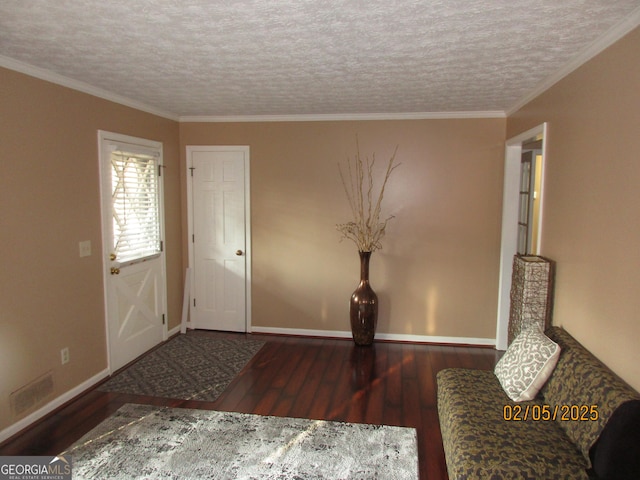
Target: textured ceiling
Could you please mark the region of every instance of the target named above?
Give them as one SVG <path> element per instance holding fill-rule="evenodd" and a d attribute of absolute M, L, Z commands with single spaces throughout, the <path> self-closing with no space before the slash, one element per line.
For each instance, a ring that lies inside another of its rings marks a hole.
<path fill-rule="evenodd" d="M 9 60 L 46 70 L 173 116 L 318 115 L 387 114 L 437 112 L 506 112 L 621 24 L 639 18 L 640 0 L 341 0 L 1 0 L 0 5 L 0 53 L 6 65 Z"/>

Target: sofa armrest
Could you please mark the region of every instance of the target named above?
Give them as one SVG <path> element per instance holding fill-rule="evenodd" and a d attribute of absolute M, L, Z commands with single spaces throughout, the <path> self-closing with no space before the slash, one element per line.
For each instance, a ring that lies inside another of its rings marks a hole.
<path fill-rule="evenodd" d="M 628 401 L 640 399 L 639 395 L 568 333 L 559 327 L 552 327 L 544 333 L 561 346 L 561 353 L 556 366 L 550 378 L 541 390 L 545 403 L 554 406 L 566 406 L 589 410 L 593 406 L 597 411 L 597 417 L 591 414 L 587 420 L 567 420 L 557 417 L 557 422 L 567 435 L 579 448 L 587 462 L 591 463 L 589 453 L 609 420 L 618 407 Z"/>

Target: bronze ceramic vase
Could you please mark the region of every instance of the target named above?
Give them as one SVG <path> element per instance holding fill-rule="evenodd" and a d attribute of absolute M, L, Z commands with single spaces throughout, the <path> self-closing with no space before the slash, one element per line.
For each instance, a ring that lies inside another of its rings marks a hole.
<path fill-rule="evenodd" d="M 371 252 L 364 252 L 360 251 L 361 272 L 359 285 L 353 293 L 350 302 L 350 319 L 353 338 L 356 345 L 372 345 L 377 324 L 378 308 L 378 299 L 376 294 L 371 287 L 369 283 L 369 264 Z"/>

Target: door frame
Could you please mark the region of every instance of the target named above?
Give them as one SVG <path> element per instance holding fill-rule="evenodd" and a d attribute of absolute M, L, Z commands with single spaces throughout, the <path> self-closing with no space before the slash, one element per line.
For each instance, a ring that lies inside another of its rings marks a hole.
<path fill-rule="evenodd" d="M 191 152 L 206 152 L 243 151 L 244 155 L 244 195 L 245 255 L 245 333 L 252 333 L 252 298 L 251 291 L 252 279 L 251 275 L 252 269 L 251 215 L 250 186 L 250 146 L 232 145 L 225 146 L 217 145 L 186 145 L 186 159 L 187 209 L 188 237 L 187 236 L 190 278 L 191 290 L 195 287 L 194 251 L 192 237 L 194 233 L 193 218 L 193 187 L 191 177 L 192 159 Z M 194 328 L 190 315 L 187 324 L 188 328 Z M 190 295 L 189 302 L 189 311 L 191 311 L 192 301 Z"/>
<path fill-rule="evenodd" d="M 104 143 L 113 142 L 132 145 L 133 148 L 141 147 L 159 151 L 161 160 L 159 164 L 162 165 L 163 151 L 163 146 L 161 142 L 131 136 L 102 130 L 98 130 L 98 151 L 101 223 L 103 280 L 103 285 L 105 316 L 105 326 L 107 346 L 107 362 L 109 374 L 113 374 L 110 326 L 109 322 L 111 305 L 110 304 L 108 288 L 111 273 L 110 272 L 111 263 L 109 247 L 112 240 L 107 234 L 106 222 L 111 222 L 112 218 L 105 218 L 104 203 L 111 195 L 111 191 L 106 191 L 104 183 L 106 174 L 104 164 Z M 161 175 L 158 182 L 159 197 L 160 238 L 165 240 L 164 183 L 163 178 Z M 163 247 L 160 257 L 162 276 L 164 280 L 162 285 L 163 291 L 162 307 L 164 312 L 167 312 L 167 285 L 166 252 Z M 162 341 L 166 341 L 168 337 L 168 319 L 166 315 L 162 327 Z"/>
<path fill-rule="evenodd" d="M 533 254 L 540 254 L 541 246 L 544 204 L 545 165 L 547 142 L 547 124 L 546 122 L 507 140 L 505 146 L 502 224 L 497 318 L 496 333 L 496 350 L 506 350 L 508 341 L 508 326 L 510 310 L 510 298 L 513 258 L 517 251 L 519 207 L 520 177 L 522 146 L 524 142 L 541 135 L 543 140 L 542 145 L 541 174 L 539 210 L 539 226 L 537 234 L 537 251 Z"/>

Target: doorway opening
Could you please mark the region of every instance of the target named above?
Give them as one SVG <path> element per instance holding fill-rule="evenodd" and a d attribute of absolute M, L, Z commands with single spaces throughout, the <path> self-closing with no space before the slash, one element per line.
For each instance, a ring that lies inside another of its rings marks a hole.
<path fill-rule="evenodd" d="M 544 123 L 506 141 L 505 154 L 502 227 L 500 261 L 500 270 L 496 338 L 496 349 L 505 351 L 508 341 L 508 329 L 513 258 L 516 254 L 538 255 L 541 250 L 541 242 L 544 193 L 544 171 L 547 123 Z"/>
<path fill-rule="evenodd" d="M 537 255 L 539 251 L 539 241 L 540 225 L 539 221 L 540 211 L 540 191 L 542 183 L 542 150 L 543 142 L 541 138 L 536 138 L 531 141 L 522 144 L 519 203 L 518 234 L 517 253 L 521 255 Z"/>

